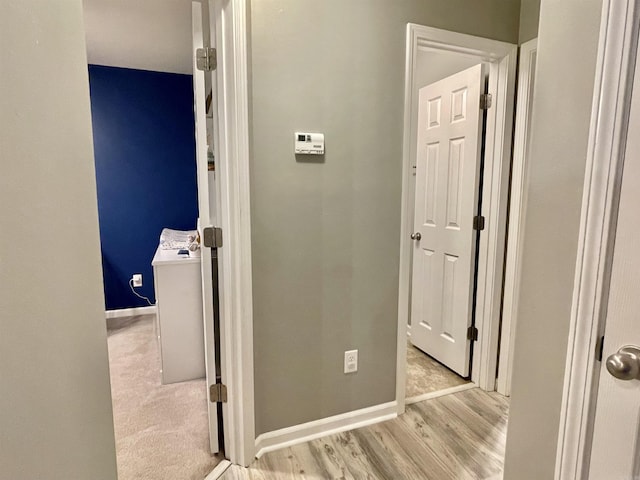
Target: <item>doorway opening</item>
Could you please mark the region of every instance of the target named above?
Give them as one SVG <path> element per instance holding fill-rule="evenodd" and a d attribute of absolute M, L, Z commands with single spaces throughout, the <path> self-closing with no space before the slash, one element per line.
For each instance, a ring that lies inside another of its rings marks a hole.
<path fill-rule="evenodd" d="M 473 325 L 476 296 L 479 231 L 473 221 L 482 215 L 481 202 L 486 110 L 479 105 L 486 98 L 489 65 L 471 56 L 418 49 L 414 81 L 418 92 L 415 157 L 410 188 L 414 198 L 414 219 L 411 237 L 414 247 L 411 251 L 411 300 L 408 325 L 406 403 L 413 403 L 439 395 L 471 387 L 472 343 L 466 339 Z"/>
<path fill-rule="evenodd" d="M 511 214 L 522 211 L 521 194 L 509 196 L 511 167 L 511 147 L 515 93 L 516 45 L 410 24 L 407 30 L 407 45 L 400 283 L 399 287 L 398 362 L 396 393 L 399 413 L 403 413 L 407 404 L 475 387 L 488 391 L 496 390 L 496 379 L 511 359 L 498 366 L 500 333 L 510 332 L 511 312 L 506 318 L 502 313 L 503 288 L 510 292 L 515 285 L 503 285 L 507 236 L 507 212 L 511 206 Z M 517 119 L 515 145 L 521 154 L 514 158 L 514 169 L 524 165 L 527 124 Z M 526 88 L 524 100 L 518 106 L 528 120 L 531 82 L 520 81 Z M 435 364 L 435 373 L 414 367 L 417 362 Z M 508 271 L 515 259 L 507 258 Z M 520 234 L 516 229 L 513 235 L 516 240 Z"/>
<path fill-rule="evenodd" d="M 216 222 L 216 187 L 208 166 L 207 145 L 214 146 L 212 125 L 216 103 L 206 96 L 215 92 L 214 77 L 196 69 L 195 49 L 205 47 L 214 35 L 209 30 L 209 10 L 198 2 L 192 6 L 142 4 L 138 7 L 116 2 L 105 8 L 98 0 L 85 4 L 93 124 L 108 322 L 108 341 L 119 478 L 128 479 L 151 475 L 155 478 L 203 477 L 224 462 L 222 430 L 222 396 L 215 398 L 211 387 L 222 383 L 219 328 L 219 303 L 216 290 L 218 245 L 205 245 L 205 229 Z M 101 28 L 127 46 L 127 21 L 144 23 L 151 14 L 158 23 L 185 36 L 188 42 L 180 42 L 171 33 L 169 41 L 183 46 L 173 66 L 135 64 L 154 41 L 129 46 L 131 54 L 122 58 L 113 55 L 99 64 L 106 47 L 100 41 Z M 124 300 L 112 304 L 114 291 Z"/>

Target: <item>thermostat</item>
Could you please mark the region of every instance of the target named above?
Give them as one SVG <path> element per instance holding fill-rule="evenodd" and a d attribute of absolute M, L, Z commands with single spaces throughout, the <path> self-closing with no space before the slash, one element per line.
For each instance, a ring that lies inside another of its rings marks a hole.
<path fill-rule="evenodd" d="M 294 142 L 295 154 L 302 154 L 323 155 L 325 147 L 324 144 L 324 134 L 318 133 L 295 132 L 294 137 Z"/>

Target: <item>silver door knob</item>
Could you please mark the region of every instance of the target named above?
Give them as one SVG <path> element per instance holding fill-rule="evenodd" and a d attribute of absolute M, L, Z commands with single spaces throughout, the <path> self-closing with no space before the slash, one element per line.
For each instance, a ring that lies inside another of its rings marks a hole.
<path fill-rule="evenodd" d="M 417 241 L 421 240 L 421 234 L 420 232 L 416 232 L 416 233 L 411 234 L 411 239 L 413 240 L 417 240 Z"/>
<path fill-rule="evenodd" d="M 640 371 L 640 348 L 635 346 L 624 346 L 618 350 L 618 352 L 609 356 L 606 361 L 606 368 L 611 375 L 622 380 L 632 380 L 638 378 Z"/>

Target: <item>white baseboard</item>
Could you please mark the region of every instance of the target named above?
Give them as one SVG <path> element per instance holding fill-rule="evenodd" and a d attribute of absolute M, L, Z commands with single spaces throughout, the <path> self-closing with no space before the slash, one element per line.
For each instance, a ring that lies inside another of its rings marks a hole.
<path fill-rule="evenodd" d="M 137 307 L 124 309 L 110 310 L 105 311 L 105 315 L 107 328 L 119 328 L 130 322 L 131 317 L 146 315 L 155 315 L 157 312 L 157 306 L 153 306 Z"/>
<path fill-rule="evenodd" d="M 256 439 L 256 459 L 268 452 L 284 448 L 316 439 L 325 436 L 370 425 L 397 417 L 397 401 L 386 403 L 346 413 L 261 434 Z"/>
<path fill-rule="evenodd" d="M 475 388 L 478 386 L 472 382 L 461 385 L 433 392 L 415 396 L 411 397 L 405 399 L 405 404 L 407 405 L 423 401 L 432 399 L 451 394 Z"/>
<path fill-rule="evenodd" d="M 157 310 L 157 306 L 145 306 L 143 307 L 138 307 L 105 311 L 105 318 L 108 319 L 128 317 L 132 316 L 145 315 L 156 314 Z"/>
<path fill-rule="evenodd" d="M 223 473 L 225 473 L 228 468 L 232 465 L 231 462 L 225 459 L 220 462 L 205 478 L 204 480 L 216 480 L 221 477 Z"/>

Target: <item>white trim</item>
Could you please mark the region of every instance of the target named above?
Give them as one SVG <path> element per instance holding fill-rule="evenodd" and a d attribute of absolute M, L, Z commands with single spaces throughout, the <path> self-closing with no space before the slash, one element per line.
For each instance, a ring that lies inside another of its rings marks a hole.
<path fill-rule="evenodd" d="M 367 426 L 397 417 L 397 406 L 395 401 L 317 420 L 261 434 L 256 440 L 256 459 L 268 452 L 306 442 L 329 435 Z"/>
<path fill-rule="evenodd" d="M 412 329 L 411 330 L 411 325 L 407 325 L 407 338 L 410 338 L 411 337 L 411 333 Z"/>
<path fill-rule="evenodd" d="M 440 390 L 407 398 L 404 403 L 408 405 L 424 401 L 429 400 L 456 393 L 476 388 L 478 386 L 471 382 L 464 384 Z"/>
<path fill-rule="evenodd" d="M 504 281 L 504 286 L 499 366 L 496 390 L 506 396 L 510 396 L 515 334 L 516 329 L 522 248 L 524 236 L 525 214 L 527 199 L 527 180 L 529 167 L 527 161 L 532 92 L 534 83 L 537 39 L 533 39 L 521 45 L 520 52 L 514 138 L 514 148 L 511 179 L 511 194 Z"/>
<path fill-rule="evenodd" d="M 110 319 L 121 318 L 133 316 L 148 315 L 155 315 L 157 312 L 157 308 L 155 305 L 153 306 L 135 307 L 131 308 L 110 310 L 105 310 L 105 318 Z"/>
<path fill-rule="evenodd" d="M 585 178 L 569 337 L 555 474 L 556 480 L 583 480 L 587 478 L 599 370 L 595 356 L 597 342 L 603 330 L 611 261 L 629 110 L 638 38 L 638 0 L 604 0 L 603 5 Z"/>
<path fill-rule="evenodd" d="M 217 170 L 217 179 L 220 190 L 219 223 L 223 230 L 223 245 L 219 253 L 219 266 L 220 282 L 225 284 L 220 296 L 222 379 L 227 386 L 229 402 L 224 404 L 224 426 L 227 454 L 231 462 L 247 467 L 254 457 L 255 439 L 254 412 L 252 278 L 249 178 L 249 138 L 248 55 L 248 0 L 210 0 L 212 16 L 215 22 L 216 45 L 218 50 L 217 84 L 219 105 L 218 110 L 219 140 Z"/>
<path fill-rule="evenodd" d="M 216 480 L 222 476 L 232 464 L 227 460 L 222 460 L 205 478 L 204 480 Z"/>
<path fill-rule="evenodd" d="M 476 343 L 472 369 L 472 381 L 485 390 L 494 390 L 498 343 L 506 226 L 507 200 L 512 135 L 517 46 L 498 41 L 408 23 L 405 77 L 405 106 L 404 123 L 399 288 L 396 386 L 396 397 L 399 415 L 405 410 L 406 359 L 406 335 L 409 312 L 411 261 L 411 243 L 409 237 L 413 223 L 413 199 L 410 192 L 412 148 L 416 140 L 412 134 L 412 125 L 414 114 L 412 107 L 416 102 L 414 88 L 414 73 L 419 49 L 456 53 L 477 58 L 479 62 L 490 62 L 489 91 L 493 96 L 494 104 L 488 111 L 487 120 L 483 201 L 483 212 L 486 218 L 486 227 L 479 244 L 479 260 L 476 321 L 480 334 Z"/>
<path fill-rule="evenodd" d="M 490 65 L 489 90 L 495 100 L 495 110 L 489 109 L 487 116 L 483 197 L 483 214 L 486 219 L 486 227 L 480 237 L 476 313 L 476 326 L 479 332 L 479 339 L 474 347 L 477 354 L 473 360 L 472 381 L 484 390 L 491 391 L 495 389 L 499 339 L 506 230 L 508 203 L 508 193 L 511 158 L 516 69 L 517 59 L 517 46 L 496 42 L 495 51 L 499 51 L 499 44 L 503 47 L 501 59 Z"/>

